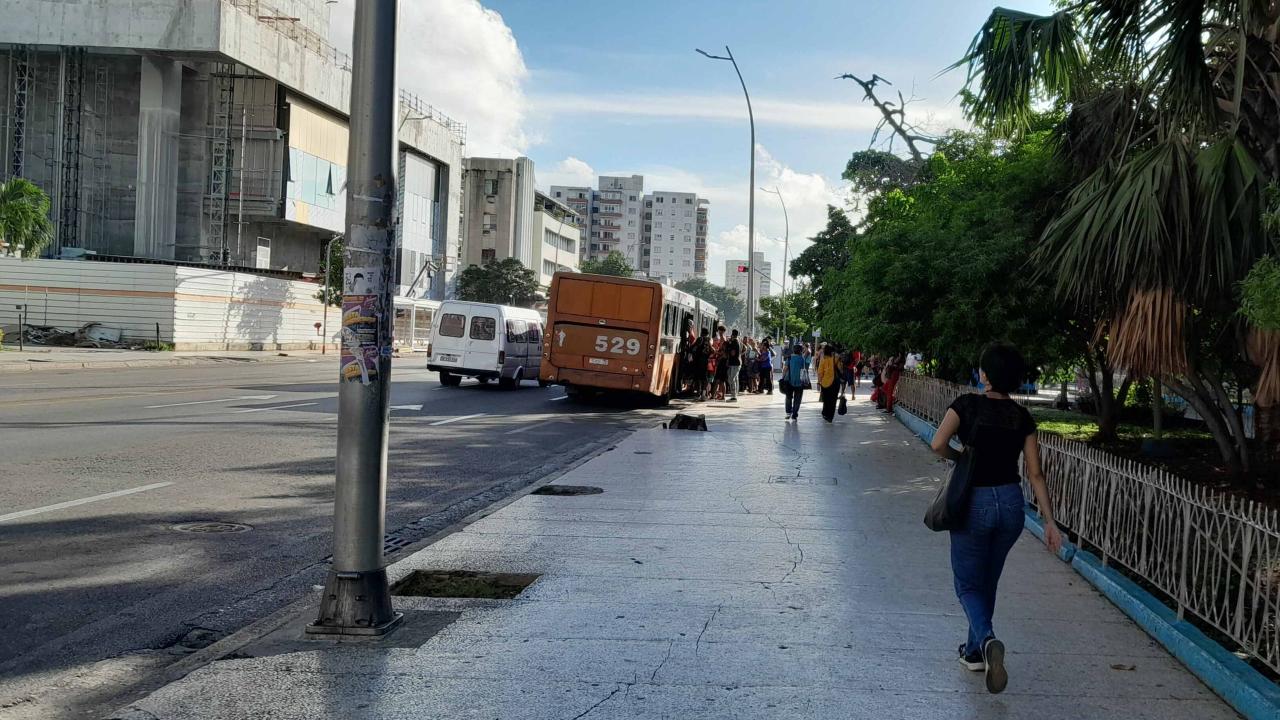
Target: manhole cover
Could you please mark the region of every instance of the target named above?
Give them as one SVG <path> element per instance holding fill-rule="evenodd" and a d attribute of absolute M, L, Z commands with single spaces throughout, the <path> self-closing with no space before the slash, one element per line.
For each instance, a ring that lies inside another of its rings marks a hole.
<path fill-rule="evenodd" d="M 415 570 L 391 587 L 391 594 L 398 596 L 462 598 L 513 599 L 538 578 L 537 574 L 480 572 L 455 570 L 447 571 Z"/>
<path fill-rule="evenodd" d="M 201 534 L 219 534 L 242 533 L 252 529 L 250 525 L 236 523 L 213 521 L 206 521 L 202 522 L 191 522 L 174 525 L 171 529 L 179 532 Z"/>
<path fill-rule="evenodd" d="M 539 495 L 566 496 L 599 494 L 604 492 L 602 488 L 593 486 L 556 485 L 552 484 L 541 487 L 531 493 Z"/>

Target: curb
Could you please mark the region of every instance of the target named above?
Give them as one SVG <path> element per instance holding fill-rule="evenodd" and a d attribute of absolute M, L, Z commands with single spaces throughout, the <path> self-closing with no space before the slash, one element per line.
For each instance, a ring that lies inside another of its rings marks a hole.
<path fill-rule="evenodd" d="M 0 375 L 37 372 L 77 370 L 131 369 L 226 364 L 233 362 L 257 364 L 275 362 L 296 362 L 308 360 L 305 356 L 295 356 L 281 357 L 275 356 L 259 358 L 243 357 L 198 356 L 194 357 L 143 359 L 129 359 L 117 361 L 85 361 L 29 360 L 25 362 L 0 363 Z"/>
<path fill-rule="evenodd" d="M 1045 541 L 1043 521 L 1034 508 L 1029 505 L 1024 508 L 1025 517 L 1024 522 L 1024 528 L 1043 543 Z M 1070 563 L 1080 549 L 1064 537 L 1062 541 L 1062 546 L 1057 555 L 1063 562 Z"/>
<path fill-rule="evenodd" d="M 1105 566 L 1097 557 L 1065 540 L 1058 556 L 1084 578 L 1235 710 L 1250 720 L 1262 720 L 1280 717 L 1280 689 L 1241 659 L 1210 638 L 1189 622 L 1179 619 L 1172 609 L 1115 569 Z M 910 430 L 927 443 L 932 441 L 936 428 L 923 419 L 896 406 L 893 413 Z M 1043 522 L 1032 508 L 1026 507 L 1023 527 L 1044 542 Z"/>
<path fill-rule="evenodd" d="M 1074 569 L 1180 661 L 1196 676 L 1237 711 L 1252 720 L 1280 717 L 1280 689 L 1238 657 L 1211 639 L 1189 622 L 1178 619 L 1174 611 L 1115 569 L 1106 567 L 1095 555 L 1079 549 L 1075 554 L 1071 564 Z"/>

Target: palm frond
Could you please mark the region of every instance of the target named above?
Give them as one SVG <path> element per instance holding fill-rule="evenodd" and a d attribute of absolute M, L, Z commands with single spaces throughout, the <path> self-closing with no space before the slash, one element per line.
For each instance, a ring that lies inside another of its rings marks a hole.
<path fill-rule="evenodd" d="M 1170 289 L 1153 289 L 1134 292 L 1129 301 L 1111 323 L 1107 354 L 1116 366 L 1138 376 L 1164 376 L 1184 374 L 1188 368 L 1185 332 L 1189 306 Z"/>
<path fill-rule="evenodd" d="M 1074 21 L 1066 10 L 1046 17 L 997 7 L 972 42 L 965 56 L 951 67 L 967 66 L 966 89 L 966 111 L 972 120 L 1003 133 L 1012 133 L 1026 128 L 1034 114 L 1033 103 L 1039 97 L 1071 97 L 1073 89 L 1083 80 L 1085 63 L 1083 47 Z"/>
<path fill-rule="evenodd" d="M 14 178 L 0 184 L 0 249 L 6 252 L 19 254 L 27 258 L 37 257 L 43 249 L 52 239 L 53 226 L 49 216 L 51 204 L 48 196 L 35 184 L 23 178 Z"/>

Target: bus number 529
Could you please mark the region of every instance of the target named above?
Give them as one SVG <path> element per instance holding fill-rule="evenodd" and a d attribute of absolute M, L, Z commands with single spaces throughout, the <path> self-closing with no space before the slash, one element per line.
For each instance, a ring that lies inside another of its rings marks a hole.
<path fill-rule="evenodd" d="M 595 339 L 595 350 L 598 352 L 609 352 L 617 354 L 623 354 L 625 347 L 625 353 L 629 355 L 639 355 L 641 348 L 639 340 L 634 338 L 629 339 L 625 339 L 621 337 L 610 337 L 603 335 L 598 335 Z"/>

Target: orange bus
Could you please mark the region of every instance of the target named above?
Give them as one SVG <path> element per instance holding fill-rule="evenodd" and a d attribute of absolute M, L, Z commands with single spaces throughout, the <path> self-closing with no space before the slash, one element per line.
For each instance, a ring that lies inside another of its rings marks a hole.
<path fill-rule="evenodd" d="M 547 310 L 547 319 L 540 378 L 545 383 L 563 384 L 571 395 L 604 391 L 626 391 L 643 393 L 667 400 L 679 389 L 672 386 L 677 376 L 681 327 L 687 319 L 692 321 L 695 335 L 704 327 L 712 330 L 721 319 L 717 308 L 673 287 L 649 280 L 589 274 L 557 272 L 552 279 Z"/>

